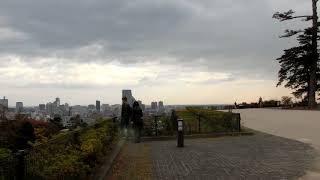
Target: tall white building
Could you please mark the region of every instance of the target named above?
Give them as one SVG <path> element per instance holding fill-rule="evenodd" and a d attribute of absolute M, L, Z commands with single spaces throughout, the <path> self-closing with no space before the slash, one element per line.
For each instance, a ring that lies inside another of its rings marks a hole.
<path fill-rule="evenodd" d="M 1 98 L 0 101 L 0 105 L 4 106 L 4 107 L 8 108 L 8 99 L 6 99 L 5 95 L 2 100 Z"/>
<path fill-rule="evenodd" d="M 128 104 L 130 104 L 132 106 L 135 100 L 135 99 L 132 94 L 132 91 L 130 90 L 122 90 L 122 97 L 126 97 L 128 102 Z"/>
<path fill-rule="evenodd" d="M 23 102 L 16 102 L 16 112 L 19 113 L 23 111 Z"/>

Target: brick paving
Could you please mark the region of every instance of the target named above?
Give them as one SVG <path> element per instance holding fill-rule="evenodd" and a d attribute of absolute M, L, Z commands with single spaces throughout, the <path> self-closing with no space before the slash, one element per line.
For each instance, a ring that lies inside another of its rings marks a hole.
<path fill-rule="evenodd" d="M 112 171 L 108 178 L 106 179 L 116 180 L 120 179 L 121 180 L 145 180 L 152 179 L 152 168 L 151 155 L 150 144 L 140 143 L 142 144 L 126 143 L 122 150 L 118 156 L 114 165 L 111 171 Z"/>
<path fill-rule="evenodd" d="M 147 142 L 136 144 L 128 142 L 119 156 L 113 168 L 111 176 L 106 179 L 193 179 L 238 180 L 283 180 L 296 179 L 304 175 L 306 171 L 312 166 L 316 153 L 314 149 L 308 145 L 300 142 L 283 138 L 262 133 L 258 133 L 253 136 L 232 137 L 197 139 L 185 140 L 185 148 L 176 148 L 176 141 L 163 141 Z"/>

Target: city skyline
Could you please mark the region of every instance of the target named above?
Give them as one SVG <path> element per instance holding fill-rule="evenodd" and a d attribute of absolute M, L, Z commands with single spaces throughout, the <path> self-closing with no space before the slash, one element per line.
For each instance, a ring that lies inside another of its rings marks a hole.
<path fill-rule="evenodd" d="M 235 180 L 320 179 L 320 0 L 104 0 L 14 0 L 0 1 L 0 179 L 125 179 L 230 179 Z"/>
<path fill-rule="evenodd" d="M 246 102 L 247 103 L 255 103 L 259 101 L 258 97 L 257 99 L 240 101 L 235 101 L 227 103 L 180 103 L 174 104 L 176 103 L 165 103 L 165 106 L 184 105 L 233 105 L 235 102 L 240 103 Z M 6 96 L 6 100 L 8 100 L 8 107 L 10 108 L 14 108 L 18 105 L 15 103 L 23 103 L 23 107 L 37 107 L 40 105 L 46 105 L 46 101 L 47 102 L 53 101 L 51 100 L 56 98 L 49 98 L 38 103 L 34 104 L 26 103 L 27 102 L 22 100 L 18 101 L 14 101 Z M 71 101 L 64 99 L 63 102 L 66 103 L 71 106 L 82 106 L 95 105 L 96 107 L 96 101 L 97 101 L 101 102 L 100 107 L 103 105 L 121 105 L 121 98 L 119 102 L 114 102 L 116 103 L 106 101 L 98 100 L 97 99 L 86 103 L 75 103 Z M 145 101 L 137 100 L 143 102 L 143 104 L 144 104 L 149 107 L 152 107 L 152 103 L 157 102 L 155 103 L 164 102 L 160 99 L 156 100 L 157 99 L 154 99 L 149 102 L 150 101 Z M 277 98 L 262 99 L 265 100 L 273 100 L 280 101 L 281 99 L 281 97 Z M 0 99 L 2 100 L 3 98 L 2 96 Z"/>
<path fill-rule="evenodd" d="M 139 0 L 132 4 L 129 0 L 110 1 L 96 0 L 73 3 L 60 0 L 53 2 L 46 0 L 36 3 L 29 1 L 14 1 L 0 3 L 0 72 L 1 96 L 7 96 L 11 107 L 16 102 L 23 101 L 25 106 L 35 105 L 56 97 L 60 97 L 76 104 L 89 104 L 97 99 L 111 104 L 120 103 L 121 96 L 118 92 L 126 88 L 133 89 L 137 97 L 145 102 L 151 102 L 155 99 L 161 99 L 169 104 L 230 104 L 234 102 L 250 101 L 254 102 L 261 96 L 265 99 L 279 99 L 283 96 L 289 96 L 291 91 L 282 87 L 276 88 L 279 66 L 275 59 L 280 56 L 284 47 L 291 47 L 296 44 L 295 40 L 278 38 L 288 26 L 279 24 L 271 17 L 274 12 L 288 9 L 287 4 L 299 14 L 310 13 L 310 5 L 307 1 L 293 0 L 239 1 L 228 0 L 223 2 L 217 0 L 196 2 L 192 1 L 150 1 Z M 293 27 L 303 27 L 304 23 L 299 21 Z M 72 11 L 61 7 L 73 7 Z M 59 8 L 59 14 L 54 10 Z"/>

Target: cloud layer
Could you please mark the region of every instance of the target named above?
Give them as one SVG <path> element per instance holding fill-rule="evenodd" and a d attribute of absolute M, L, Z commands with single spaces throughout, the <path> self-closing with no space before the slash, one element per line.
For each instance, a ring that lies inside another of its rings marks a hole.
<path fill-rule="evenodd" d="M 277 39 L 287 25 L 281 25 L 271 18 L 274 12 L 289 9 L 287 5 L 301 13 L 309 13 L 309 3 L 301 0 L 268 0 L 264 1 L 248 0 L 203 0 L 199 1 L 187 0 L 157 0 L 153 1 L 145 0 L 80 0 L 76 2 L 69 0 L 58 0 L 54 1 L 44 0 L 12 0 L 0 2 L 0 81 L 4 88 L 3 95 L 12 92 L 30 93 L 30 88 L 47 88 L 46 94 L 54 94 L 53 89 L 72 89 L 86 92 L 88 88 L 113 89 L 114 93 L 124 87 L 140 89 L 156 86 L 169 87 L 187 86 L 191 85 L 198 87 L 228 83 L 251 82 L 261 83 L 262 81 L 275 83 L 278 67 L 275 59 L 282 53 L 282 49 L 293 45 L 294 41 Z M 293 22 L 293 26 L 299 28 L 301 23 Z M 215 96 L 210 99 L 214 104 Z M 178 99 L 171 103 L 179 103 Z"/>

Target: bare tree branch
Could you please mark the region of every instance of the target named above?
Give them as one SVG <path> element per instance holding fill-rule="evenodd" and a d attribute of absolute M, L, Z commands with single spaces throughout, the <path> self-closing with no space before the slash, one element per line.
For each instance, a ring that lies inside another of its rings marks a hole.
<path fill-rule="evenodd" d="M 294 12 L 295 13 L 293 10 L 289 10 L 289 11 L 281 13 L 280 12 L 276 12 L 273 16 L 273 18 L 277 19 L 282 22 L 283 21 L 295 19 L 300 18 L 305 18 L 304 21 L 308 21 L 314 18 L 313 17 L 313 16 L 306 15 L 302 16 L 293 16 Z"/>
<path fill-rule="evenodd" d="M 285 34 L 279 37 L 281 38 L 285 38 L 293 36 L 299 33 L 305 32 L 301 30 L 291 30 L 287 29 L 286 31 L 285 29 Z"/>

